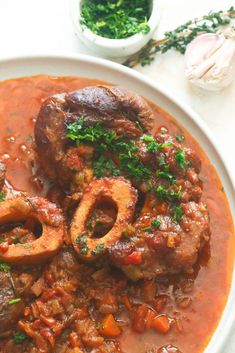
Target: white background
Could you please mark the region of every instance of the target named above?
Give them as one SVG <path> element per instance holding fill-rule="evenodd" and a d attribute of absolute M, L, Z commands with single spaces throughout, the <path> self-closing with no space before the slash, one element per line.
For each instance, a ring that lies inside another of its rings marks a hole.
<path fill-rule="evenodd" d="M 45 54 L 50 53 L 55 54 L 82 53 L 94 55 L 78 39 L 69 14 L 69 0 L 0 0 L 0 58 L 4 58 L 17 55 L 36 54 Z M 235 179 L 235 83 L 220 93 L 210 93 L 198 91 L 189 86 L 184 78 L 184 56 L 172 51 L 163 55 L 159 54 L 151 65 L 147 67 L 137 67 L 137 69 L 162 85 L 189 104 L 202 118 L 213 132 L 222 155 L 228 166 L 233 179 Z M 235 5 L 235 0 L 159 0 L 159 5 L 161 12 L 161 20 L 156 34 L 159 38 L 166 30 L 170 30 L 192 18 L 208 13 L 211 9 L 224 10 Z M 226 349 L 222 353 L 235 353 L 235 332 Z"/>

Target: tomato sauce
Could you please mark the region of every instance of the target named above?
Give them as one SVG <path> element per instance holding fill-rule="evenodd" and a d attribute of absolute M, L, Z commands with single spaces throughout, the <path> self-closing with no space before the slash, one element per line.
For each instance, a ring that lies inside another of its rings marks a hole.
<path fill-rule="evenodd" d="M 229 293 L 234 255 L 234 235 L 233 224 L 227 200 L 220 181 L 213 167 L 207 157 L 198 144 L 185 129 L 178 125 L 176 121 L 158 106 L 152 104 L 156 118 L 156 129 L 164 125 L 172 136 L 182 132 L 185 137 L 185 145 L 193 148 L 199 155 L 202 161 L 202 169 L 200 176 L 204 183 L 204 191 L 202 201 L 207 203 L 210 215 L 211 238 L 210 245 L 201 255 L 194 281 L 194 286 L 191 305 L 183 310 L 173 306 L 167 308 L 167 312 L 174 316 L 181 315 L 183 326 L 181 331 L 174 328 L 164 335 L 151 330 L 143 334 L 134 333 L 131 329 L 125 330 L 121 337 L 121 349 L 126 353 L 143 353 L 155 347 L 159 347 L 170 343 L 180 348 L 183 353 L 200 353 L 205 348 L 219 321 Z M 22 191 L 32 195 L 40 195 L 45 196 L 48 189 L 48 182 L 41 176 L 35 178 L 33 173 L 35 168 L 33 133 L 34 125 L 43 99 L 54 94 L 73 90 L 100 83 L 94 80 L 76 77 L 61 77 L 37 76 L 10 80 L 0 83 L 0 119 L 1 123 L 0 136 L 0 160 L 7 164 L 7 180 L 9 188 L 14 192 Z M 173 296 L 173 284 L 166 289 L 169 296 Z"/>

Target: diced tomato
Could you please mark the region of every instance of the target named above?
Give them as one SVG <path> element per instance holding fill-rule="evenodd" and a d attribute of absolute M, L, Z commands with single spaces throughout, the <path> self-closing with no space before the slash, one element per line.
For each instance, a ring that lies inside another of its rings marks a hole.
<path fill-rule="evenodd" d="M 8 251 L 9 247 L 9 243 L 8 242 L 4 242 L 0 244 L 0 252 L 4 253 Z"/>
<path fill-rule="evenodd" d="M 99 329 L 99 333 L 107 337 L 109 337 L 113 338 L 117 337 L 121 334 L 121 330 L 114 318 L 112 314 L 109 314 L 105 316 L 105 317 L 101 322 L 101 326 Z"/>
<path fill-rule="evenodd" d="M 41 326 L 41 321 L 38 319 L 36 320 L 32 323 L 32 327 L 35 331 L 36 330 Z"/>
<path fill-rule="evenodd" d="M 52 328 L 53 333 L 57 336 L 59 336 L 64 328 L 64 325 L 60 323 L 57 322 Z"/>
<path fill-rule="evenodd" d="M 46 329 L 41 329 L 40 332 L 41 336 L 48 340 L 52 347 L 54 347 L 55 343 L 55 339 L 52 332 L 51 333 L 50 329 L 48 329 L 44 328 Z"/>
<path fill-rule="evenodd" d="M 51 327 L 55 325 L 56 321 L 55 319 L 51 317 L 47 317 L 41 314 L 40 317 L 41 321 L 48 326 Z"/>
<path fill-rule="evenodd" d="M 49 271 L 45 271 L 44 274 L 44 279 L 46 283 L 50 285 L 51 284 L 53 284 L 54 280 L 52 275 Z"/>
<path fill-rule="evenodd" d="M 54 297 L 56 293 L 55 289 L 48 289 L 42 294 L 41 299 L 44 302 L 50 301 L 49 300 Z"/>
<path fill-rule="evenodd" d="M 167 333 L 170 329 L 170 321 L 167 315 L 161 315 L 156 317 L 152 320 L 151 327 L 157 330 L 158 332 L 163 333 Z"/>
<path fill-rule="evenodd" d="M 125 265 L 134 264 L 132 265 L 137 265 L 142 263 L 142 256 L 141 252 L 137 251 L 132 252 L 130 255 L 129 255 L 125 257 L 124 262 Z"/>

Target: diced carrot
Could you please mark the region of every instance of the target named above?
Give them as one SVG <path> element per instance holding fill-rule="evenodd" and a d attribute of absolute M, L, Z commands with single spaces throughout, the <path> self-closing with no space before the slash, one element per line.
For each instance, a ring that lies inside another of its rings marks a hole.
<path fill-rule="evenodd" d="M 122 298 L 121 297 L 123 303 L 126 308 L 126 309 L 131 310 L 132 308 L 132 306 L 128 297 L 126 296 L 128 295 L 123 295 Z"/>
<path fill-rule="evenodd" d="M 114 318 L 112 314 L 109 314 L 105 316 L 105 317 L 101 322 L 102 325 L 101 326 L 99 329 L 99 333 L 107 337 L 113 337 L 113 338 L 117 337 L 121 334 L 121 330 Z"/>
<path fill-rule="evenodd" d="M 80 347 L 81 343 L 81 342 L 76 332 L 71 332 L 69 336 L 69 339 L 70 345 L 73 347 L 71 348 Z"/>
<path fill-rule="evenodd" d="M 55 319 L 51 317 L 47 317 L 41 314 L 40 317 L 41 321 L 49 327 L 51 327 L 55 325 L 56 321 Z"/>
<path fill-rule="evenodd" d="M 151 327 L 157 330 L 158 332 L 163 333 L 167 333 L 170 329 L 170 323 L 169 319 L 167 315 L 161 315 L 156 317 L 152 320 Z"/>
<path fill-rule="evenodd" d="M 152 324 L 152 322 L 153 320 L 156 315 L 157 314 L 153 311 L 149 309 L 148 310 L 145 320 L 146 322 L 146 329 L 150 328 Z"/>

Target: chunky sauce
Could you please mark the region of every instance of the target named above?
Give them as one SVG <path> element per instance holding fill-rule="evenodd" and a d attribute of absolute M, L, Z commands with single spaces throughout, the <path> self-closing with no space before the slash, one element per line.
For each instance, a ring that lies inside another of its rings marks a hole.
<path fill-rule="evenodd" d="M 172 135 L 182 133 L 186 136 L 185 144 L 197 151 L 202 161 L 202 170 L 200 175 L 204 183 L 203 199 L 209 207 L 211 233 L 210 248 L 205 249 L 198 264 L 198 272 L 194 282 L 191 305 L 183 310 L 173 306 L 166 308 L 167 312 L 176 317 L 179 310 L 183 323 L 182 331 L 178 332 L 174 326 L 165 336 L 149 329 L 145 334 L 134 333 L 131 329 L 125 330 L 120 340 L 122 350 L 126 353 L 132 353 L 134 348 L 134 353 L 144 353 L 149 349 L 170 343 L 180 348 L 183 353 L 199 353 L 203 351 L 217 325 L 224 307 L 230 287 L 233 259 L 234 255 L 233 250 L 234 246 L 233 227 L 231 216 L 226 198 L 222 186 L 214 169 L 210 162 L 195 140 L 181 127 L 176 123 L 174 119 L 158 107 L 154 105 L 156 117 L 156 129 L 164 125 Z M 33 177 L 34 162 L 33 145 L 33 128 L 42 100 L 53 94 L 77 89 L 100 82 L 88 79 L 72 77 L 60 78 L 44 76 L 26 78 L 10 80 L 0 83 L 0 118 L 1 122 L 0 137 L 0 159 L 7 164 L 7 180 L 13 191 L 23 191 L 31 195 L 46 195 L 48 184 L 43 177 Z M 173 284 L 166 289 L 169 296 L 173 295 Z"/>

